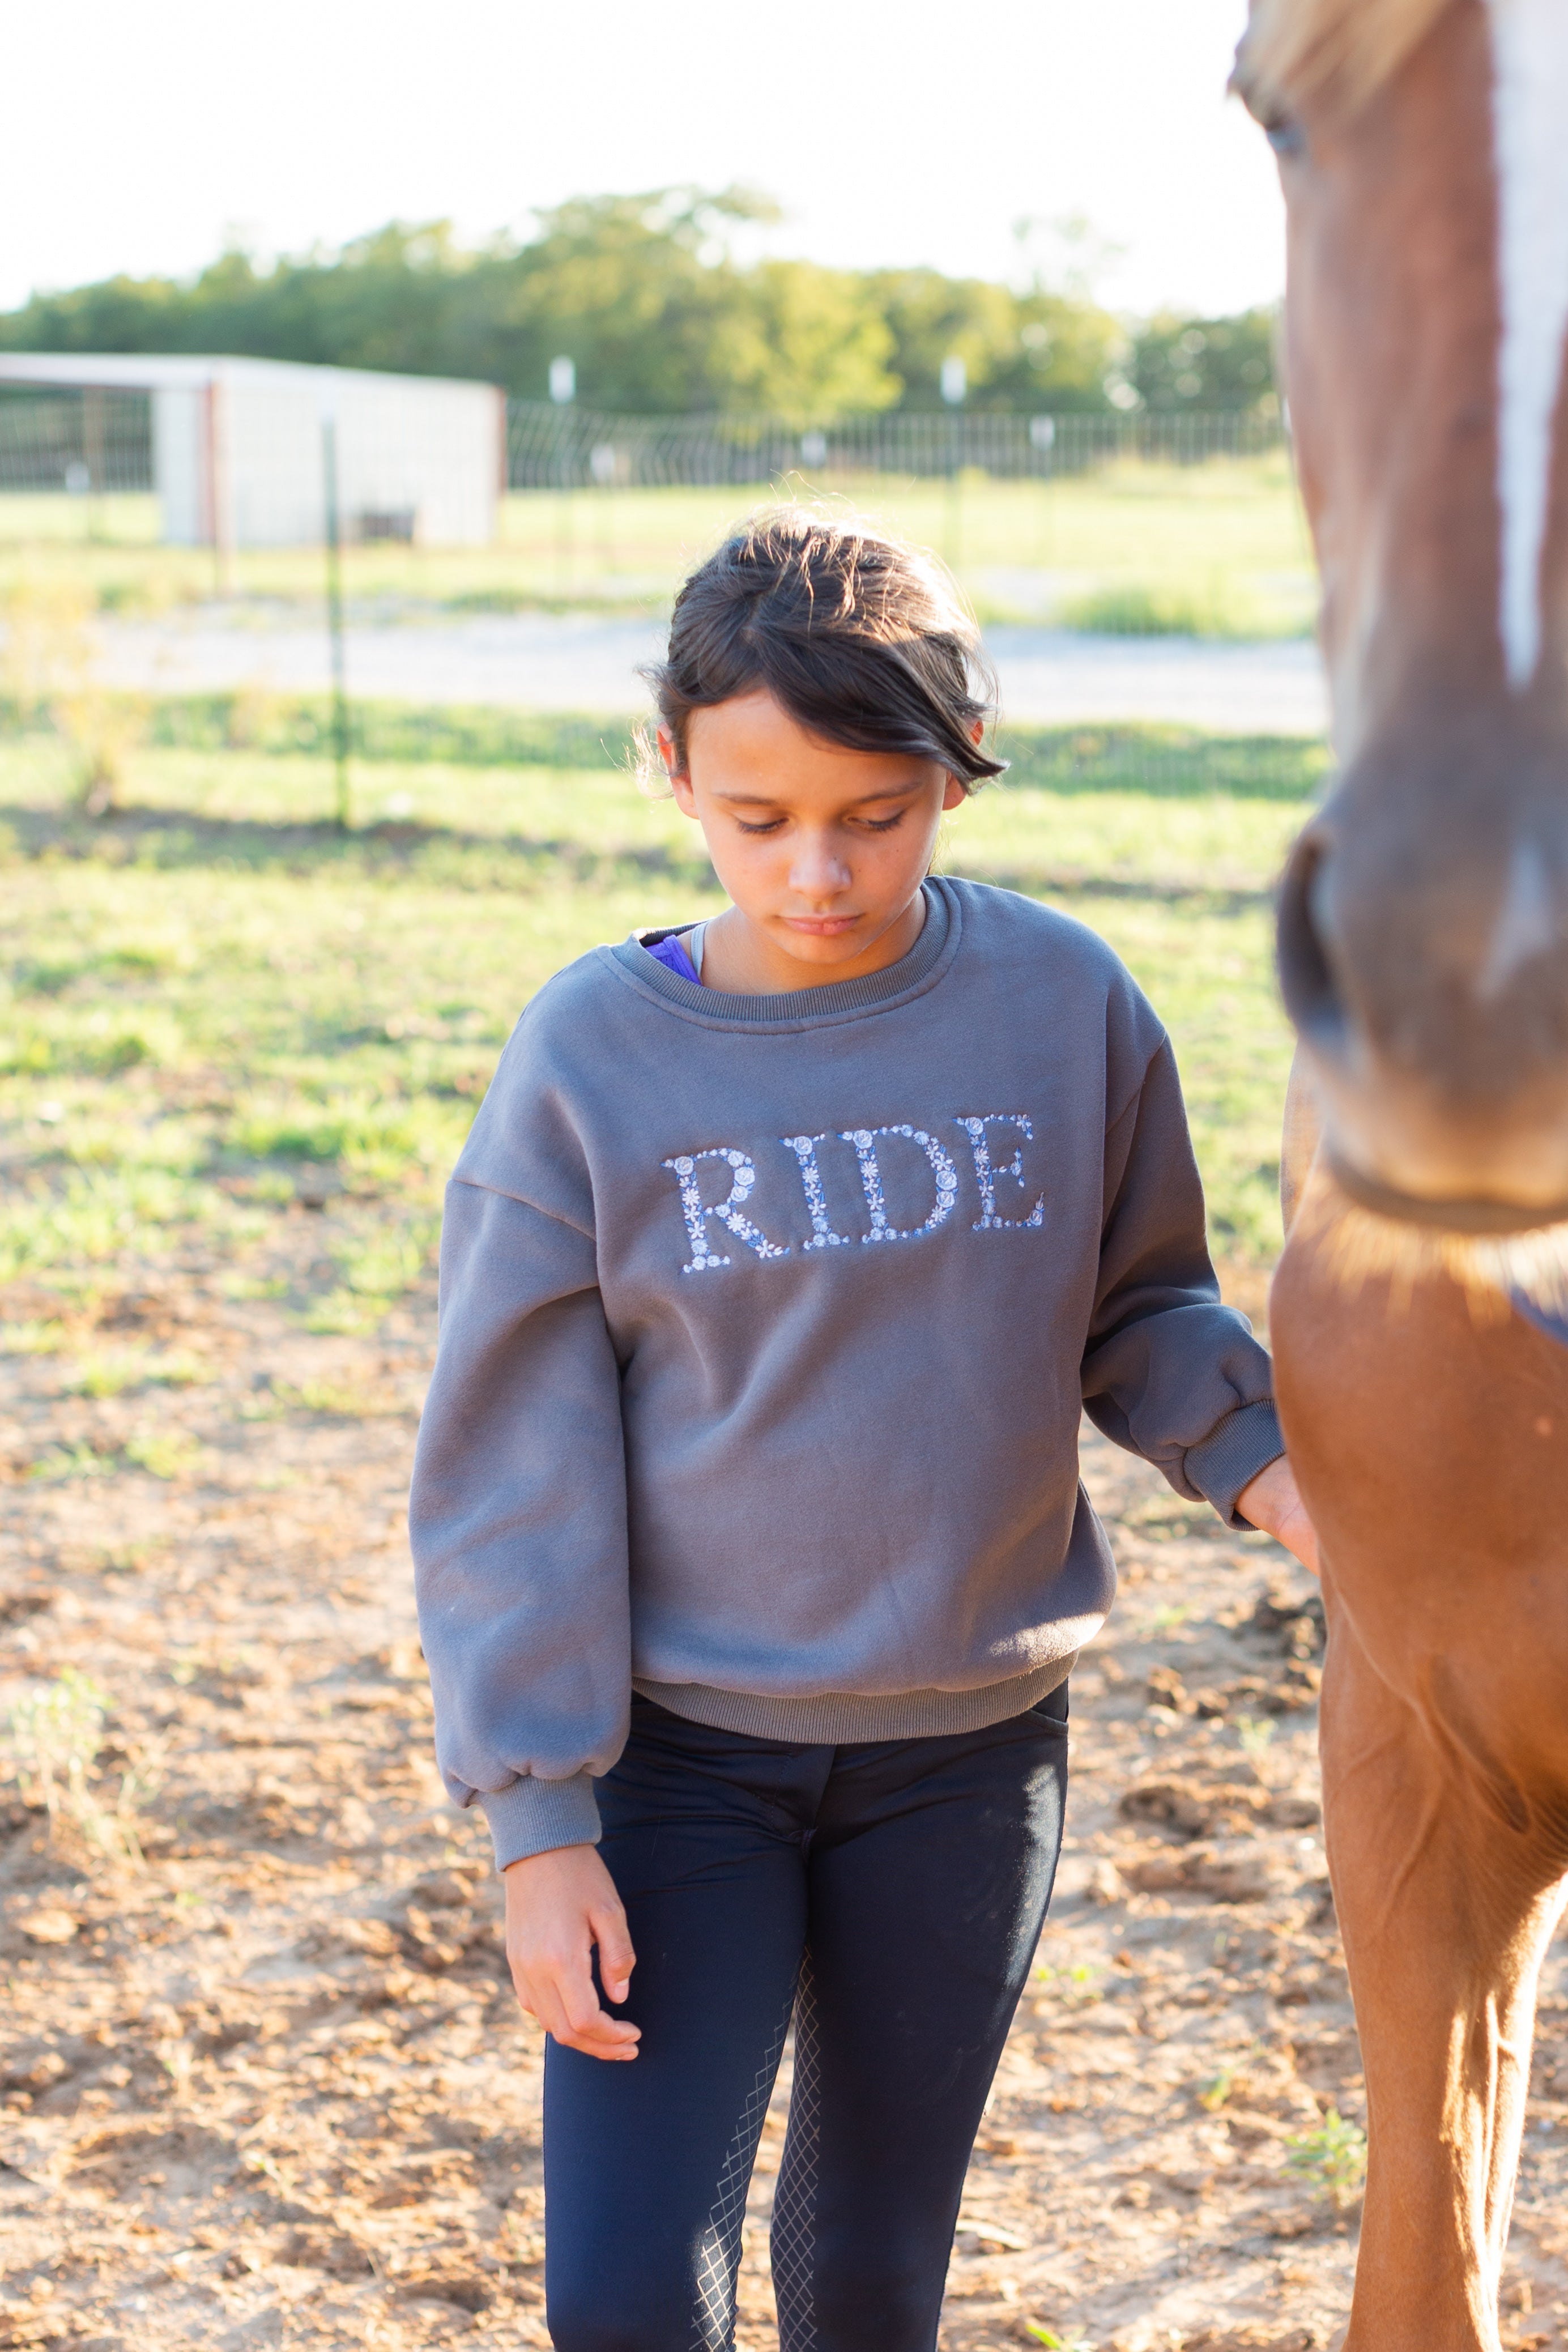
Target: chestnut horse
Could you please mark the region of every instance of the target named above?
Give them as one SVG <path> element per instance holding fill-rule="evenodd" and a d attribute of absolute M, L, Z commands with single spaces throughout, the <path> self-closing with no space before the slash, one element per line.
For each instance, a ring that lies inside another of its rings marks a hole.
<path fill-rule="evenodd" d="M 1323 579 L 1321 626 L 1341 781 L 1294 850 L 1281 893 L 1280 978 L 1300 1042 L 1287 1138 L 1287 1198 L 1306 1186 L 1275 1283 L 1271 1318 L 1284 1430 L 1321 1540 L 1330 1633 L 1321 1722 L 1328 1846 L 1365 2062 L 1371 2160 L 1348 2352 L 1499 2352 L 1497 2295 L 1522 2127 L 1538 1972 L 1568 1889 L 1568 1330 L 1549 1336 L 1568 1269 L 1568 484 L 1562 362 L 1568 311 L 1568 0 L 1256 0 L 1236 83 L 1279 152 L 1289 219 L 1284 371 L 1300 477 Z"/>

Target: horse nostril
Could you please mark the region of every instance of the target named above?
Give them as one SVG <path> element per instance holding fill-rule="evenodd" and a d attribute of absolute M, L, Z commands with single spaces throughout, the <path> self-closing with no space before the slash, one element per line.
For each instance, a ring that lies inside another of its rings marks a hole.
<path fill-rule="evenodd" d="M 1277 956 L 1281 990 L 1288 1013 L 1300 1032 L 1324 1045 L 1339 1042 L 1345 1024 L 1345 1012 L 1331 963 L 1323 885 L 1329 852 L 1325 840 L 1310 828 L 1296 842 L 1282 879 L 1278 913 Z"/>

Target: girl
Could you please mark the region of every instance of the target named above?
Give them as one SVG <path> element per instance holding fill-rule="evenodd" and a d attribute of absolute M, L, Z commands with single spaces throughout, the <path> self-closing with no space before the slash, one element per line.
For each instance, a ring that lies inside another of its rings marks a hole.
<path fill-rule="evenodd" d="M 680 2352 L 731 2346 L 746 2188 L 787 2026 L 795 2023 L 795 2095 L 773 2216 L 772 2254 L 784 2352 L 931 2352 L 969 2150 L 1045 1914 L 1062 1832 L 1069 1668 L 1111 1603 L 1114 1566 L 1077 1476 L 1079 1410 L 1231 1523 L 1268 1527 L 1308 1558 L 1312 1541 L 1283 1458 L 1266 1355 L 1217 1295 L 1174 1063 L 1160 1023 L 1120 961 L 1092 932 L 1021 896 L 930 876 L 940 816 L 1002 765 L 984 755 L 974 630 L 939 576 L 908 551 L 858 526 L 787 513 L 735 535 L 684 584 L 655 688 L 660 755 L 731 902 L 716 920 L 593 950 L 540 992 L 514 1031 L 447 1195 L 439 1354 L 419 1442 L 411 1520 L 442 1770 L 457 1801 L 484 1805 L 506 1883 L 509 1953 L 520 2000 L 549 2031 L 545 2082 L 548 2324 L 563 2352 Z"/>

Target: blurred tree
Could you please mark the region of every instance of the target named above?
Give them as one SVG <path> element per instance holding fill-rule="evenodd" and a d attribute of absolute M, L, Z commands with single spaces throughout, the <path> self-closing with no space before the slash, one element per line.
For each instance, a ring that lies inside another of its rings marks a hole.
<path fill-rule="evenodd" d="M 637 413 L 678 413 L 726 407 L 736 374 L 755 379 L 763 367 L 760 331 L 746 277 L 729 254 L 728 233 L 738 221 L 770 218 L 773 209 L 765 201 L 736 189 L 713 197 L 682 188 L 642 195 L 574 199 L 542 215 L 538 237 L 476 267 L 467 291 L 466 373 L 487 375 L 522 398 L 544 398 L 551 357 L 569 354 L 576 363 L 578 398 L 585 407 Z"/>
<path fill-rule="evenodd" d="M 1110 315 L 1093 304 L 1037 288 L 1022 295 L 997 282 L 950 278 L 931 269 L 873 272 L 863 284 L 892 332 L 892 368 L 901 383 L 900 405 L 915 410 L 941 408 L 940 374 L 942 360 L 951 353 L 964 359 L 969 390 L 966 405 L 973 410 L 1026 412 L 1107 408 L 1109 381 L 1126 345 L 1125 333 Z"/>
<path fill-rule="evenodd" d="M 1275 404 L 1273 350 L 1276 319 L 1272 310 L 1258 309 L 1229 319 L 1195 319 L 1163 313 L 1151 321 L 1135 339 L 1128 375 L 1143 406 L 1152 410 L 1236 411 Z"/>
<path fill-rule="evenodd" d="M 390 224 L 340 248 L 262 265 L 243 250 L 228 249 L 192 281 L 121 278 L 33 299 L 0 319 L 0 349 L 232 353 L 489 379 L 521 398 L 544 399 L 552 358 L 571 355 L 584 407 L 649 415 L 730 409 L 819 422 L 895 407 L 939 410 L 941 362 L 954 352 L 964 360 L 972 410 L 1100 410 L 1137 399 L 1152 408 L 1248 407 L 1271 395 L 1268 313 L 1227 321 L 1160 318 L 1134 339 L 1089 297 L 1087 276 L 1068 271 L 1064 291 L 1036 275 L 1025 290 L 923 268 L 851 273 L 801 260 L 737 261 L 735 232 L 777 217 L 775 206 L 752 190 L 675 187 L 637 194 L 576 198 L 541 215 L 531 238 L 463 246 L 449 223 Z"/>
<path fill-rule="evenodd" d="M 775 415 L 800 425 L 887 409 L 900 399 L 900 380 L 889 365 L 895 352 L 894 336 L 885 318 L 866 299 L 864 281 L 850 273 L 829 270 L 805 261 L 763 261 L 752 274 L 749 286 L 763 364 L 749 380 L 736 365 L 731 405 Z"/>
<path fill-rule="evenodd" d="M 1101 411 L 1118 402 L 1129 338 L 1118 320 L 1099 306 L 1040 288 L 1017 299 L 1014 351 L 1000 356 L 987 384 L 985 405 L 1016 411 Z"/>

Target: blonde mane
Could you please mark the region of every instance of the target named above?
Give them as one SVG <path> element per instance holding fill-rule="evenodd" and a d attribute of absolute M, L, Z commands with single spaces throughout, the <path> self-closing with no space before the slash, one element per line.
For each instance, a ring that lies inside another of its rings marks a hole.
<path fill-rule="evenodd" d="M 1241 49 L 1237 74 L 1250 98 L 1297 102 L 1324 92 L 1352 107 L 1365 100 L 1398 68 L 1431 29 L 1454 0 L 1253 0 L 1250 22 Z"/>
<path fill-rule="evenodd" d="M 1325 1278 L 1353 1294 L 1370 1280 L 1387 1281 L 1394 1308 L 1405 1311 L 1416 1284 L 1447 1277 L 1464 1290 L 1473 1321 L 1479 1326 L 1506 1320 L 1515 1298 L 1522 1298 L 1555 1317 L 1568 1316 L 1568 1224 L 1562 1223 L 1510 1236 L 1479 1237 L 1406 1223 L 1358 1207 L 1340 1188 L 1320 1159 L 1310 1172 L 1289 1228 L 1317 1244 L 1317 1262 Z"/>

